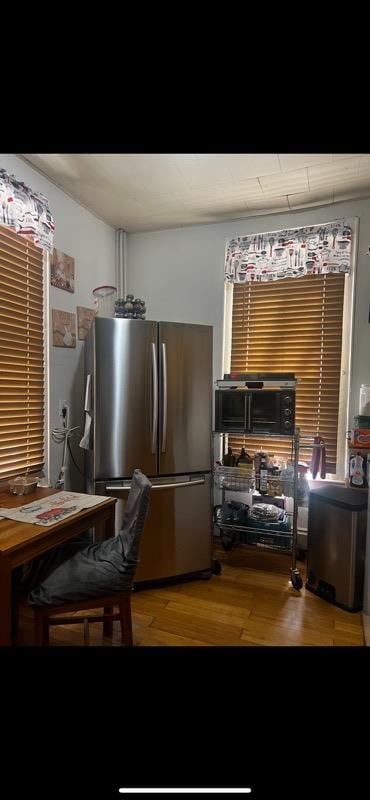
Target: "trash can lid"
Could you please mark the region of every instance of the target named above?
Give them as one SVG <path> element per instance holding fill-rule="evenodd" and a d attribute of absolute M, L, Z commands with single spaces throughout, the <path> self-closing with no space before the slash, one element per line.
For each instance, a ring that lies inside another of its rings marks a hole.
<path fill-rule="evenodd" d="M 367 508 L 368 498 L 368 490 L 361 488 L 353 488 L 340 485 L 335 485 L 331 486 L 326 484 L 325 486 L 310 490 L 310 498 L 313 494 L 316 500 L 320 500 L 345 508 L 359 511 Z"/>

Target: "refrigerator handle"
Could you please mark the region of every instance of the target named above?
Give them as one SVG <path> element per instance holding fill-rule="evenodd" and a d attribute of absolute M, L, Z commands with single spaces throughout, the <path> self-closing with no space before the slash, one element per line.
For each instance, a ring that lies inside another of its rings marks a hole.
<path fill-rule="evenodd" d="M 157 365 L 156 344 L 152 342 L 151 344 L 152 352 L 152 372 L 153 394 L 152 421 L 152 446 L 151 451 L 153 454 L 156 453 L 157 430 L 158 426 L 158 376 Z"/>
<path fill-rule="evenodd" d="M 201 478 L 194 480 L 163 484 L 152 484 L 151 489 L 153 490 L 157 490 L 182 488 L 186 488 L 192 487 L 196 485 L 201 485 L 205 484 L 205 478 Z M 131 487 L 131 483 L 125 486 L 121 486 L 111 485 L 107 484 L 105 488 L 107 492 L 111 491 L 116 493 L 129 492 Z"/>
<path fill-rule="evenodd" d="M 191 487 L 195 485 L 202 485 L 206 482 L 204 478 L 200 479 L 183 482 L 164 484 L 155 484 L 151 486 L 152 490 L 166 489 L 175 488 L 173 489 L 180 488 L 184 488 Z"/>
<path fill-rule="evenodd" d="M 164 453 L 166 449 L 167 429 L 167 402 L 168 398 L 167 391 L 167 363 L 166 344 L 162 342 L 162 375 L 163 383 L 162 387 L 163 393 L 163 400 L 162 423 L 162 453 Z"/>

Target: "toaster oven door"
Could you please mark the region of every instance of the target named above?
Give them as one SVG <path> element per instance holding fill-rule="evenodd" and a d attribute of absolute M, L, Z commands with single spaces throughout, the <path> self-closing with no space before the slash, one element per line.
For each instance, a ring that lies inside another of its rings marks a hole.
<path fill-rule="evenodd" d="M 234 389 L 229 390 L 216 390 L 215 415 L 215 430 L 219 432 L 231 432 L 240 433 L 250 431 L 251 411 L 251 393 L 242 390 Z"/>
<path fill-rule="evenodd" d="M 277 434 L 281 433 L 281 393 L 273 390 L 259 390 L 252 393 L 251 410 L 251 425 L 250 429 L 252 433 Z"/>

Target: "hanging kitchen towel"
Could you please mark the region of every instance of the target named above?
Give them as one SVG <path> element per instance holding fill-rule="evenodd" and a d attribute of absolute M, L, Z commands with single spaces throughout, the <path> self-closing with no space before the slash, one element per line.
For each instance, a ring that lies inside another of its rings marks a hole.
<path fill-rule="evenodd" d="M 79 445 L 82 449 L 93 449 L 93 427 L 92 398 L 92 383 L 91 376 L 90 373 L 87 377 L 85 395 L 85 403 L 84 407 L 85 415 L 85 422 L 84 433 Z"/>
<path fill-rule="evenodd" d="M 321 436 L 319 435 L 314 437 L 313 450 L 310 469 L 314 480 L 320 470 L 320 476 L 323 480 L 326 476 L 326 458 L 325 443 Z"/>
<path fill-rule="evenodd" d="M 84 433 L 79 445 L 81 448 L 89 450 L 89 449 L 93 449 L 93 434 L 92 419 L 91 415 L 87 412 L 85 412 L 85 424 Z"/>

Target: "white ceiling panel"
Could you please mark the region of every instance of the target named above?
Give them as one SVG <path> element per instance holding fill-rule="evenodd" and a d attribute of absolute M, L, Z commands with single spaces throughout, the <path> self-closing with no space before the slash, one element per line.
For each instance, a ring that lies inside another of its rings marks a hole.
<path fill-rule="evenodd" d="M 333 157 L 331 154 L 291 154 L 279 154 L 279 160 L 282 171 L 298 169 L 304 167 L 312 166 L 327 162 L 330 162 Z"/>
<path fill-rule="evenodd" d="M 300 193 L 288 195 L 288 202 L 289 206 L 292 210 L 295 209 L 307 207 L 313 207 L 319 205 L 326 205 L 334 202 L 333 192 L 323 191 L 325 192 L 314 192 Z"/>
<path fill-rule="evenodd" d="M 319 190 L 323 187 L 331 188 L 334 184 L 354 180 L 358 177 L 359 169 L 359 157 L 348 159 L 334 160 L 329 164 L 325 164 L 309 167 L 307 168 L 308 175 L 309 187 L 311 191 Z"/>
<path fill-rule="evenodd" d="M 289 210 L 289 206 L 288 202 L 287 195 L 279 196 L 277 195 L 261 201 L 255 201 L 251 200 L 247 202 L 250 209 L 253 213 L 261 210 L 265 209 L 267 213 L 271 213 L 277 210 Z"/>
<path fill-rule="evenodd" d="M 304 192 L 309 190 L 307 171 L 306 169 L 296 170 L 288 171 L 260 178 L 260 181 L 264 194 L 270 196 L 290 194 L 296 192 Z"/>
<path fill-rule="evenodd" d="M 85 207 L 114 227 L 129 231 L 142 231 L 183 226 L 263 214 L 313 206 L 356 197 L 370 196 L 370 154 L 269 154 L 145 153 L 109 154 L 19 154 L 24 159 Z"/>
<path fill-rule="evenodd" d="M 195 159 L 187 159 L 185 163 L 181 163 L 181 159 L 177 159 L 176 166 L 183 178 L 184 186 L 186 184 L 195 189 L 230 182 L 231 175 L 223 156 L 209 156 L 207 157 L 199 157 Z"/>
<path fill-rule="evenodd" d="M 362 181 L 357 183 L 350 188 L 349 185 L 340 184 L 333 187 L 334 202 L 339 202 L 348 199 L 352 199 L 370 196 L 370 181 Z"/>
<path fill-rule="evenodd" d="M 238 181 L 254 177 L 257 178 L 262 176 L 280 172 L 281 170 L 279 159 L 277 154 L 230 154 L 223 156 L 230 169 L 232 178 Z"/>

